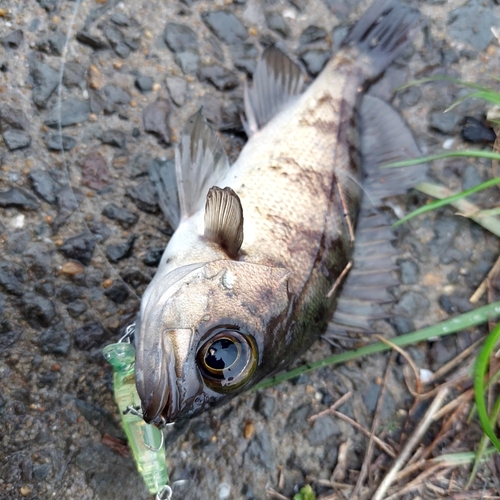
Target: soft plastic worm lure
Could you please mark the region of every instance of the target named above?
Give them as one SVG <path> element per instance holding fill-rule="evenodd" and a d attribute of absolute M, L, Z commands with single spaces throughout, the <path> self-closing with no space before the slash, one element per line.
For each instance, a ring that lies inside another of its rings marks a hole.
<path fill-rule="evenodd" d="M 123 426 L 139 472 L 142 476 L 148 490 L 151 494 L 157 494 L 157 499 L 171 499 L 171 490 L 168 484 L 168 476 L 165 459 L 165 446 L 162 432 L 154 426 L 145 423 L 140 413 L 136 408 L 140 408 L 141 402 L 136 390 L 134 374 L 135 364 L 135 347 L 127 341 L 131 332 L 127 331 L 127 335 L 117 343 L 106 346 L 103 350 L 103 357 L 113 366 L 114 374 L 114 396 L 120 410 Z"/>

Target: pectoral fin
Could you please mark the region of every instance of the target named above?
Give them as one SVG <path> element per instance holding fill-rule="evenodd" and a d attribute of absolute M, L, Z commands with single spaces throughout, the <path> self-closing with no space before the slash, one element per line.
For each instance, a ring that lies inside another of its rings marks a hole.
<path fill-rule="evenodd" d="M 243 241 L 243 209 L 239 198 L 235 192 L 229 187 L 222 189 L 214 185 L 209 191 L 206 198 L 205 215 L 204 221 L 205 225 L 204 234 L 206 238 L 222 246 L 226 251 L 230 257 L 236 257 L 239 251 Z"/>

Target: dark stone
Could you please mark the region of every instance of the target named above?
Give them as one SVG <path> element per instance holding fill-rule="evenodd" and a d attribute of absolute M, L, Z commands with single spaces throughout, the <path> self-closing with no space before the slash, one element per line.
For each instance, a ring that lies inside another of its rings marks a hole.
<path fill-rule="evenodd" d="M 53 35 L 49 37 L 48 42 L 50 48 L 50 52 L 54 55 L 61 56 L 63 52 L 66 42 L 66 35 L 58 30 Z"/>
<path fill-rule="evenodd" d="M 249 43 L 242 43 L 229 46 L 232 56 L 233 62 L 236 68 L 241 71 L 244 71 L 246 74 L 251 75 L 254 73 L 256 67 L 256 63 L 259 53 L 257 49 L 253 44 Z"/>
<path fill-rule="evenodd" d="M 50 127 L 55 128 L 60 126 L 65 127 L 85 122 L 89 119 L 90 109 L 88 101 L 81 100 L 73 98 L 69 98 L 69 99 L 62 101 L 60 107 L 58 103 L 49 113 L 48 117 L 44 120 L 44 124 Z"/>
<path fill-rule="evenodd" d="M 120 207 L 114 204 L 108 204 L 103 210 L 101 214 L 110 219 L 115 220 L 125 229 L 128 229 L 132 226 L 138 221 L 138 215 L 125 208 Z"/>
<path fill-rule="evenodd" d="M 372 381 L 369 387 L 366 391 L 362 396 L 363 402 L 368 411 L 372 414 L 375 410 L 377 406 L 379 394 L 380 394 L 380 385 L 378 385 Z"/>
<path fill-rule="evenodd" d="M 69 333 L 62 323 L 59 323 L 44 330 L 39 337 L 38 342 L 43 353 L 50 354 L 56 354 L 65 355 L 69 352 L 71 345 L 71 339 Z"/>
<path fill-rule="evenodd" d="M 122 275 L 123 281 L 129 285 L 136 289 L 141 285 L 149 282 L 149 279 L 144 276 L 138 269 L 133 269 Z"/>
<path fill-rule="evenodd" d="M 37 197 L 28 191 L 23 188 L 17 187 L 13 187 L 6 190 L 0 192 L 0 207 L 12 207 L 21 208 L 27 210 L 35 210 L 40 207 L 40 203 Z"/>
<path fill-rule="evenodd" d="M 306 28 L 301 34 L 299 38 L 299 45 L 305 45 L 310 44 L 325 39 L 327 35 L 327 31 L 323 28 L 312 25 Z"/>
<path fill-rule="evenodd" d="M 117 28 L 113 26 L 109 25 L 104 28 L 104 33 L 108 41 L 116 54 L 123 58 L 127 58 L 130 53 L 130 48 L 125 44 L 124 37 L 121 31 Z"/>
<path fill-rule="evenodd" d="M 89 88 L 89 99 L 90 111 L 95 114 L 99 114 L 103 112 L 107 105 L 109 106 L 109 112 L 113 112 L 113 106 L 112 101 L 106 102 L 103 94 L 99 92 Z"/>
<path fill-rule="evenodd" d="M 499 19 L 493 6 L 488 6 L 477 0 L 472 0 L 465 5 L 454 10 L 448 15 L 447 28 L 448 34 L 454 39 L 469 45 L 476 51 L 480 52 L 484 52 L 494 37 L 489 27 L 498 25 Z"/>
<path fill-rule="evenodd" d="M 76 145 L 76 141 L 74 138 L 56 133 L 49 133 L 44 135 L 43 139 L 46 144 L 47 148 L 51 150 L 58 151 L 64 150 L 65 151 L 70 151 Z"/>
<path fill-rule="evenodd" d="M 496 139 L 496 135 L 493 129 L 487 126 L 481 121 L 473 117 L 466 116 L 464 120 L 462 131 L 462 138 L 466 141 L 473 143 L 487 143 L 485 144 L 493 143 Z"/>
<path fill-rule="evenodd" d="M 82 170 L 82 184 L 94 190 L 98 191 L 102 189 L 112 182 L 113 179 L 107 167 L 106 162 L 100 153 L 96 152 L 92 152 L 86 156 L 81 166 Z"/>
<path fill-rule="evenodd" d="M 288 25 L 280 13 L 276 12 L 271 12 L 266 15 L 266 20 L 268 28 L 274 31 L 279 34 L 285 38 L 287 38 L 290 32 Z"/>
<path fill-rule="evenodd" d="M 81 316 L 87 309 L 87 305 L 83 301 L 79 300 L 75 300 L 74 302 L 70 303 L 67 307 L 67 311 L 70 316 L 75 319 Z"/>
<path fill-rule="evenodd" d="M 169 117 L 171 110 L 170 103 L 166 100 L 160 98 L 143 109 L 143 124 L 145 131 L 156 135 L 168 146 L 171 142 L 171 129 L 169 123 Z"/>
<path fill-rule="evenodd" d="M 6 246 L 8 251 L 14 254 L 19 254 L 24 252 L 28 244 L 31 239 L 31 234 L 30 230 L 16 230 L 7 236 L 6 241 Z"/>
<path fill-rule="evenodd" d="M 338 436 L 341 432 L 340 428 L 337 423 L 333 421 L 333 420 L 330 416 L 326 415 L 315 420 L 309 432 L 307 437 L 309 442 L 312 446 L 318 446 L 327 443 L 329 439 L 333 436 Z"/>
<path fill-rule="evenodd" d="M 458 313 L 463 313 L 471 311 L 474 307 L 470 302 L 467 297 L 463 297 L 455 295 L 447 296 L 449 295 L 441 295 L 438 300 L 441 308 L 447 313 L 451 315 L 454 315 Z"/>
<path fill-rule="evenodd" d="M 33 328 L 38 329 L 49 326 L 56 314 L 55 308 L 51 300 L 36 293 L 26 292 L 22 298 L 22 305 L 23 317 Z"/>
<path fill-rule="evenodd" d="M 0 39 L 0 43 L 7 48 L 12 49 L 18 49 L 21 44 L 23 40 L 24 35 L 22 30 L 18 29 L 13 31 L 7 35 Z"/>
<path fill-rule="evenodd" d="M 166 83 L 167 89 L 172 100 L 177 106 L 183 106 L 186 100 L 187 88 L 187 82 L 183 79 L 178 77 L 170 76 L 166 76 Z"/>
<path fill-rule="evenodd" d="M 274 415 L 276 407 L 276 401 L 274 397 L 259 393 L 258 392 L 255 404 L 255 410 L 259 412 L 263 416 L 267 419 L 271 418 Z"/>
<path fill-rule="evenodd" d="M 229 90 L 235 88 L 239 84 L 239 80 L 236 74 L 221 66 L 216 64 L 206 66 L 202 66 L 199 72 L 199 77 L 202 82 L 207 81 L 214 85 L 219 90 Z"/>
<path fill-rule="evenodd" d="M 126 286 L 122 283 L 115 283 L 108 289 L 104 293 L 105 296 L 112 301 L 118 304 L 122 304 L 128 299 L 129 292 Z"/>
<path fill-rule="evenodd" d="M 454 131 L 460 120 L 460 118 L 454 111 L 450 111 L 446 113 L 438 111 L 431 113 L 430 118 L 430 124 L 431 128 L 435 130 L 444 134 L 452 134 Z"/>
<path fill-rule="evenodd" d="M 397 263 L 399 266 L 401 273 L 401 282 L 404 284 L 414 284 L 418 282 L 420 271 L 418 264 L 412 260 L 398 260 Z"/>
<path fill-rule="evenodd" d="M 148 249 L 142 260 L 142 261 L 146 266 L 155 267 L 159 265 L 162 256 L 165 249 L 164 247 L 159 247 L 155 248 Z"/>
<path fill-rule="evenodd" d="M 38 107 L 42 108 L 46 107 L 48 100 L 56 88 L 59 82 L 59 73 L 46 64 L 35 60 L 32 60 L 30 64 L 30 74 L 32 81 L 33 100 Z"/>
<path fill-rule="evenodd" d="M 148 92 L 152 90 L 153 86 L 154 80 L 152 77 L 144 75 L 139 75 L 135 80 L 135 86 L 142 92 Z"/>
<path fill-rule="evenodd" d="M 416 86 L 412 86 L 398 93 L 399 101 L 399 108 L 402 109 L 409 108 L 414 106 L 419 103 L 422 96 L 422 92 L 420 88 Z"/>
<path fill-rule="evenodd" d="M 0 132 L 4 132 L 8 130 L 28 130 L 29 124 L 27 119 L 24 113 L 21 109 L 14 108 L 4 103 L 0 109 Z"/>
<path fill-rule="evenodd" d="M 134 236 L 130 236 L 126 242 L 118 244 L 111 244 L 107 246 L 105 252 L 108 260 L 114 263 L 118 262 L 118 261 L 131 256 L 136 236 L 132 235 Z"/>
<path fill-rule="evenodd" d="M 58 376 L 57 372 L 51 371 L 49 371 L 39 375 L 38 381 L 37 383 L 38 387 L 42 388 L 45 387 L 51 387 L 55 385 L 57 381 Z"/>
<path fill-rule="evenodd" d="M 31 143 L 31 139 L 29 134 L 25 131 L 17 130 L 11 129 L 13 130 L 8 130 L 2 133 L 2 136 L 7 147 L 11 151 L 28 147 Z"/>
<path fill-rule="evenodd" d="M 128 105 L 131 99 L 130 95 L 123 89 L 119 87 L 114 85 L 109 84 L 104 87 L 104 94 L 106 98 L 105 109 L 109 112 L 113 112 L 117 110 L 121 105 Z"/>
<path fill-rule="evenodd" d="M 309 424 L 307 420 L 312 413 L 312 409 L 310 404 L 305 404 L 293 409 L 290 413 L 287 420 L 285 429 L 289 432 L 299 432 L 309 428 Z"/>
<path fill-rule="evenodd" d="M 200 64 L 200 58 L 199 53 L 189 50 L 183 52 L 177 53 L 175 57 L 175 62 L 179 65 L 182 70 L 184 74 L 193 74 L 197 72 L 199 68 Z"/>
<path fill-rule="evenodd" d="M 107 130 L 101 134 L 100 139 L 102 143 L 106 144 L 122 149 L 124 149 L 126 145 L 126 136 L 124 132 L 120 130 L 113 129 Z"/>
<path fill-rule="evenodd" d="M 23 254 L 23 259 L 29 272 L 37 279 L 40 279 L 52 274 L 52 250 L 45 245 L 40 243 L 35 243 L 28 248 Z"/>
<path fill-rule="evenodd" d="M 324 67 L 331 57 L 330 51 L 324 50 L 313 49 L 303 53 L 300 58 L 305 65 L 307 70 L 312 76 L 316 76 Z"/>
<path fill-rule="evenodd" d="M 13 345 L 21 338 L 23 329 L 18 325 L 12 322 L 0 318 L 0 348 L 4 349 Z"/>
<path fill-rule="evenodd" d="M 49 474 L 51 469 L 51 465 L 47 463 L 43 464 L 33 466 L 33 471 L 32 476 L 35 481 L 43 481 L 47 478 Z"/>
<path fill-rule="evenodd" d="M 105 341 L 107 336 L 102 324 L 98 321 L 90 321 L 74 331 L 74 337 L 75 345 L 78 349 L 87 351 L 95 347 L 99 347 Z"/>
<path fill-rule="evenodd" d="M 151 181 L 145 181 L 140 184 L 132 188 L 127 189 L 126 194 L 129 198 L 130 197 L 140 210 L 150 213 L 156 213 L 158 210 L 157 193 L 155 188 Z"/>
<path fill-rule="evenodd" d="M 214 432 L 210 425 L 207 421 L 199 419 L 195 419 L 192 423 L 190 427 L 191 430 L 194 434 L 198 441 L 202 445 L 206 445 L 210 444 L 211 440 L 214 435 Z"/>
<path fill-rule="evenodd" d="M 60 188 L 59 184 L 53 179 L 47 171 L 41 170 L 31 170 L 28 175 L 29 178 L 32 184 L 32 188 L 38 196 L 47 202 L 53 205 L 56 201 L 56 194 Z"/>
<path fill-rule="evenodd" d="M 466 190 L 481 184 L 483 180 L 476 166 L 471 164 L 468 164 L 463 173 L 462 180 L 462 190 Z"/>
<path fill-rule="evenodd" d="M 244 463 L 255 466 L 255 464 L 260 464 L 268 471 L 274 470 L 275 464 L 275 452 L 273 447 L 272 440 L 269 435 L 268 431 L 264 429 L 264 430 L 254 436 L 244 454 Z"/>
<path fill-rule="evenodd" d="M 40 282 L 35 284 L 34 289 L 37 293 L 46 297 L 53 297 L 55 294 L 55 286 L 53 282 L 44 280 Z"/>
<path fill-rule="evenodd" d="M 68 304 L 74 301 L 82 296 L 82 289 L 78 286 L 74 284 L 70 283 L 66 283 L 59 287 L 57 291 L 57 296 L 62 303 Z"/>
<path fill-rule="evenodd" d="M 79 31 L 76 35 L 76 40 L 85 45 L 89 46 L 95 50 L 99 50 L 104 49 L 108 47 L 107 43 L 99 37 L 84 31 Z"/>
<path fill-rule="evenodd" d="M 40 6 L 48 12 L 50 12 L 56 9 L 58 2 L 58 0 L 37 0 Z"/>
<path fill-rule="evenodd" d="M 139 129 L 140 128 L 134 127 L 132 130 L 132 137 L 137 138 L 141 135 L 141 133 Z"/>
<path fill-rule="evenodd" d="M 233 13 L 221 10 L 202 13 L 202 19 L 211 31 L 221 40 L 229 44 L 234 44 L 247 39 L 248 35 L 247 29 L 243 25 Z"/>
<path fill-rule="evenodd" d="M 112 232 L 110 228 L 102 221 L 94 221 L 89 224 L 89 228 L 94 236 L 95 240 L 101 243 L 103 243 L 111 236 Z"/>
<path fill-rule="evenodd" d="M 85 266 L 89 264 L 92 258 L 93 252 L 96 244 L 94 238 L 87 231 L 76 236 L 69 238 L 59 247 L 59 251 L 65 255 L 69 259 L 77 260 Z"/>
<path fill-rule="evenodd" d="M 56 195 L 57 215 L 53 223 L 53 230 L 57 233 L 58 228 L 62 226 L 78 207 L 83 199 L 82 193 L 78 189 L 73 189 L 68 183 L 60 189 Z"/>
<path fill-rule="evenodd" d="M 394 308 L 395 312 L 403 316 L 410 318 L 416 317 L 420 314 L 424 314 L 428 309 L 430 304 L 428 299 L 422 295 L 416 292 L 408 291 L 403 294 L 400 299 L 398 303 Z"/>
<path fill-rule="evenodd" d="M 187 51 L 187 50 L 197 52 L 198 48 L 198 38 L 196 34 L 192 29 L 185 25 L 174 23 L 167 23 L 163 34 L 165 42 L 172 52 L 177 53 L 181 53 Z"/>
<path fill-rule="evenodd" d="M 130 21 L 128 17 L 124 14 L 119 12 L 115 12 L 111 17 L 110 20 L 115 24 L 122 27 L 126 27 L 130 26 Z"/>

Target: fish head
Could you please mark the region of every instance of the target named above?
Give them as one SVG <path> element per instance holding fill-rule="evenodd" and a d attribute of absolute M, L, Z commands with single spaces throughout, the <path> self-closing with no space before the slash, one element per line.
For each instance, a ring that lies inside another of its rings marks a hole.
<path fill-rule="evenodd" d="M 240 261 L 222 259 L 209 262 L 181 267 L 152 282 L 142 301 L 140 317 L 136 326 L 136 385 L 141 401 L 145 421 L 159 425 L 196 415 L 239 394 L 276 369 L 279 340 L 288 328 L 292 300 L 288 290 L 289 270 Z"/>

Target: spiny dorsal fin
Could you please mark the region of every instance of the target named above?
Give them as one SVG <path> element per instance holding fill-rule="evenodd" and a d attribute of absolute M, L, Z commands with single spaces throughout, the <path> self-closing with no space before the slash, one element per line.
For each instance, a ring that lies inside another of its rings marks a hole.
<path fill-rule="evenodd" d="M 187 218 L 200 209 L 210 187 L 218 183 L 229 170 L 229 163 L 221 142 L 218 136 L 206 121 L 201 109 L 190 117 L 182 133 L 180 145 L 176 151 L 176 173 L 181 213 L 181 218 Z"/>
<path fill-rule="evenodd" d="M 269 122 L 273 117 L 279 113 L 290 99 L 301 92 L 303 80 L 300 68 L 275 46 L 271 46 L 264 51 L 259 60 L 253 78 L 253 84 L 251 90 L 246 83 L 244 98 L 246 121 L 242 120 L 246 132 L 249 137 Z"/>
<path fill-rule="evenodd" d="M 151 163 L 149 170 L 149 178 L 153 183 L 157 191 L 159 204 L 167 220 L 174 230 L 178 227 L 180 220 L 180 209 L 178 191 L 176 181 L 175 165 L 173 160 L 162 161 L 157 159 Z"/>
<path fill-rule="evenodd" d="M 206 200 L 204 224 L 205 228 L 204 233 L 205 237 L 223 247 L 227 252 L 230 257 L 236 257 L 241 247 L 243 240 L 243 209 L 238 195 L 229 187 L 222 189 L 216 186 L 212 186 L 208 192 Z"/>

